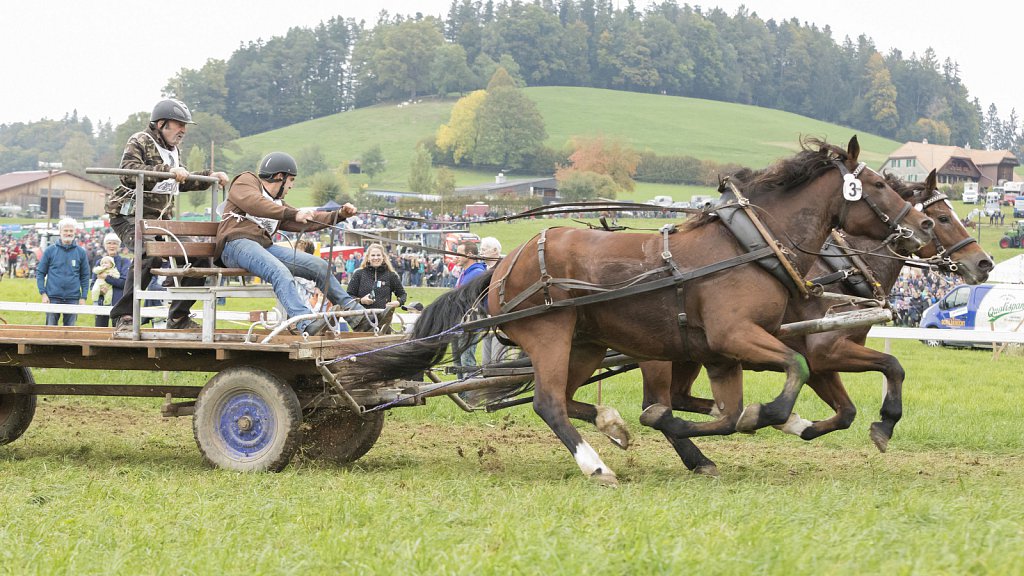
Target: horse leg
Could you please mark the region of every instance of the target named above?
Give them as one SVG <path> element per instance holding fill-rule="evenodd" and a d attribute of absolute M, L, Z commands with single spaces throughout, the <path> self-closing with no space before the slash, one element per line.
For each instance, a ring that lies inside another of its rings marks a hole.
<path fill-rule="evenodd" d="M 596 406 L 573 399 L 575 392 L 599 367 L 604 357 L 606 348 L 602 346 L 574 343 L 570 358 L 566 399 L 568 416 L 573 419 L 583 420 L 593 424 L 619 448 L 626 450 L 631 442 L 631 435 L 625 422 L 616 409 L 610 406 L 600 405 Z"/>
<path fill-rule="evenodd" d="M 672 438 L 687 438 L 695 436 L 726 435 L 734 433 L 742 408 L 742 365 L 735 361 L 706 365 L 714 398 L 721 414 L 716 420 L 708 422 L 693 422 L 674 417 L 669 406 L 658 403 L 648 406 L 641 415 L 640 420 L 642 424 L 659 430 Z"/>
<path fill-rule="evenodd" d="M 714 400 L 692 396 L 692 386 L 701 369 L 701 364 L 694 362 L 672 362 L 672 409 L 718 417 L 720 413 Z"/>
<path fill-rule="evenodd" d="M 598 454 L 582 437 L 579 432 L 569 421 L 566 397 L 572 336 L 573 319 L 566 314 L 550 314 L 536 321 L 521 322 L 507 327 L 506 333 L 521 345 L 532 361 L 534 367 L 535 387 L 533 406 L 535 411 L 547 424 L 572 455 L 583 473 L 600 484 L 616 487 L 618 483 L 615 473 L 603 462 Z M 538 339 L 537 334 L 544 334 Z"/>
<path fill-rule="evenodd" d="M 807 361 L 804 356 L 793 350 L 765 331 L 761 330 L 755 331 L 751 330 L 742 337 L 729 340 L 733 347 L 727 352 L 730 356 L 739 358 L 744 362 L 759 366 L 777 369 L 786 373 L 786 379 L 782 392 L 768 404 L 753 404 L 746 407 L 741 414 L 736 425 L 736 431 L 749 432 L 768 426 L 788 424 L 800 389 L 809 377 L 810 372 Z"/>
<path fill-rule="evenodd" d="M 895 426 L 902 416 L 902 388 L 906 373 L 896 357 L 864 346 L 854 341 L 845 338 L 828 345 L 826 353 L 815 353 L 819 348 L 814 338 L 808 340 L 812 350 L 810 354 L 812 366 L 836 372 L 864 372 L 875 371 L 883 373 L 886 380 L 886 388 L 880 412 L 881 420 L 871 424 L 870 437 L 880 452 L 885 452 L 894 431 Z M 826 383 L 833 393 L 833 399 L 841 403 L 845 399 L 852 411 L 845 415 L 851 422 L 856 412 L 837 375 L 836 378 Z M 830 403 L 838 412 L 840 408 L 835 404 Z"/>
<path fill-rule="evenodd" d="M 678 387 L 684 387 L 687 394 L 694 378 L 699 373 L 700 365 L 692 362 L 673 363 L 657 361 L 639 363 L 643 378 L 643 387 L 644 391 L 643 408 L 646 409 L 654 405 L 670 406 L 674 409 L 678 409 L 675 402 Z M 695 473 L 713 476 L 719 476 L 716 464 L 705 456 L 689 438 L 673 436 L 665 430 L 661 430 L 686 467 Z M 657 429 L 656 424 L 661 418 L 646 421 L 641 417 L 641 422 Z"/>
<path fill-rule="evenodd" d="M 805 440 L 811 440 L 820 436 L 837 430 L 849 428 L 856 416 L 856 408 L 849 397 L 838 373 L 834 372 L 812 372 L 807 383 L 825 403 L 829 405 L 835 412 L 832 417 L 811 423 L 805 420 L 791 417 L 790 422 L 778 428 L 784 431 L 798 436 Z"/>

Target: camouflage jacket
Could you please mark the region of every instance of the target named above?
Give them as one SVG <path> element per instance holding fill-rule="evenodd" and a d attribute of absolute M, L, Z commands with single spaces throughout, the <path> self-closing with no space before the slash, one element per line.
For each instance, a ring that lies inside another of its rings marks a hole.
<path fill-rule="evenodd" d="M 165 163 L 157 149 L 156 141 L 164 145 L 164 140 L 157 130 L 147 128 L 145 131 L 136 133 L 129 138 L 124 149 L 120 165 L 120 169 L 167 172 L 173 167 Z M 122 207 L 127 201 L 130 205 L 135 196 L 135 176 L 122 176 L 120 185 L 107 194 L 104 210 L 112 217 L 119 215 L 131 218 L 135 215 L 132 210 L 122 215 Z M 173 206 L 175 195 L 168 194 L 144 193 L 143 217 L 149 219 L 171 219 L 173 215 Z M 179 184 L 179 190 L 183 192 L 197 190 L 204 190 L 210 187 L 209 183 L 190 181 Z M 143 185 L 145 191 L 150 191 L 161 179 L 146 177 Z M 204 170 L 193 174 L 208 176 L 211 174 L 211 170 Z M 179 150 L 178 167 L 185 167 L 183 159 Z"/>

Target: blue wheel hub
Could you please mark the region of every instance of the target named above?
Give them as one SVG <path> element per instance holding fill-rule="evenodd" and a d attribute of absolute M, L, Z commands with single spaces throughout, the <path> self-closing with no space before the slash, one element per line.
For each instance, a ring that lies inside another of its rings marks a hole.
<path fill-rule="evenodd" d="M 277 423 L 272 409 L 263 397 L 251 392 L 240 392 L 223 399 L 215 413 L 219 436 L 227 453 L 232 457 L 241 460 L 248 459 L 258 454 L 272 444 L 276 433 Z"/>

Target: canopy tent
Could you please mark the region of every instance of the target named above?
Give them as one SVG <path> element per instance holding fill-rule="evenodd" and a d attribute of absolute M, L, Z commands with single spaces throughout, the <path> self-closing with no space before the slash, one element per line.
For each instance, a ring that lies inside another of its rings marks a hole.
<path fill-rule="evenodd" d="M 999 283 L 1024 283 L 1024 254 L 1020 254 L 996 265 L 989 275 L 988 282 Z"/>
<path fill-rule="evenodd" d="M 329 200 L 326 204 L 318 208 L 318 210 L 323 211 L 333 211 L 340 208 L 342 206 L 333 200 Z"/>

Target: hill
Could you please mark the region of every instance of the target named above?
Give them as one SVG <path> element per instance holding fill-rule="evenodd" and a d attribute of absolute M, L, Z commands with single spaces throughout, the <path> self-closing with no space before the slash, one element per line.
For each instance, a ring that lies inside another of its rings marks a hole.
<path fill-rule="evenodd" d="M 576 87 L 540 87 L 525 89 L 529 97 L 536 102 L 544 118 L 548 134 L 547 145 L 558 148 L 566 145 L 573 136 L 601 134 L 622 139 L 639 151 L 649 150 L 659 154 L 687 155 L 720 162 L 734 162 L 754 168 L 764 167 L 776 159 L 796 152 L 800 136 L 814 135 L 843 145 L 856 130 L 776 110 L 706 100 Z M 448 119 L 454 100 L 425 100 L 407 106 L 381 105 L 354 110 L 301 123 L 238 140 L 243 150 L 261 153 L 276 149 L 294 152 L 316 143 L 330 165 L 339 166 L 357 158 L 373 145 L 380 144 L 389 169 L 370 185 L 374 187 L 402 190 L 409 189 L 406 183 L 415 143 L 435 133 Z M 870 165 L 878 167 L 899 142 L 861 133 L 862 158 Z M 646 199 L 660 193 L 687 198 L 702 188 L 641 184 L 631 198 Z M 493 173 L 461 169 L 456 171 L 458 186 L 490 181 Z M 301 199 L 305 194 L 298 188 L 296 195 Z"/>

